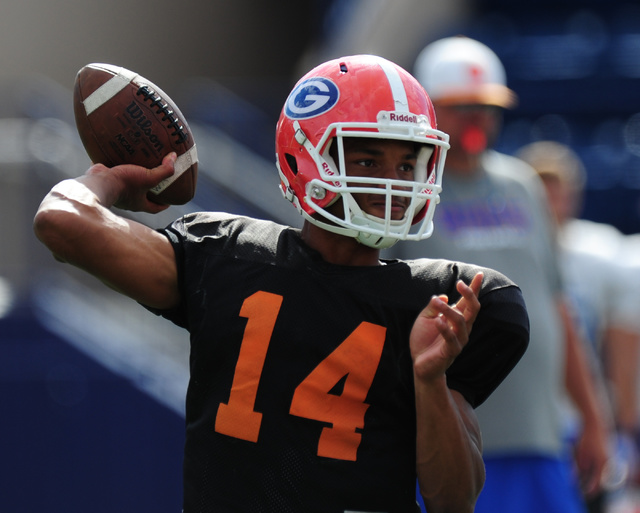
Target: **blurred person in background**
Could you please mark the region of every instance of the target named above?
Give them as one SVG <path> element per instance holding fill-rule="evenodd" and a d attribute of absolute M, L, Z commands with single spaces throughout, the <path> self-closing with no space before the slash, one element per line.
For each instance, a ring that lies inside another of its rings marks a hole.
<path fill-rule="evenodd" d="M 533 167 L 543 181 L 556 226 L 562 275 L 572 304 L 572 313 L 587 342 L 594 362 L 594 377 L 604 379 L 604 387 L 610 394 L 616 430 L 615 445 L 618 450 L 617 470 L 610 485 L 621 485 L 625 476 L 635 472 L 638 425 L 638 373 L 640 349 L 640 268 L 626 263 L 623 252 L 629 238 L 613 226 L 580 218 L 586 175 L 583 163 L 579 157 L 569 146 L 553 141 L 538 141 L 525 146 L 516 155 Z M 590 502 L 590 511 L 605 511 L 607 501 L 604 495 Z"/>
<path fill-rule="evenodd" d="M 606 421 L 602 417 L 600 400 L 590 375 L 584 348 L 569 314 L 563 294 L 551 221 L 540 179 L 530 167 L 519 159 L 499 153 L 491 149 L 501 129 L 502 109 L 514 107 L 516 96 L 506 85 L 506 73 L 497 55 L 485 45 L 461 36 L 442 39 L 427 46 L 419 55 L 413 73 L 431 95 L 436 111 L 439 127 L 450 135 L 450 148 L 443 177 L 443 190 L 435 218 L 435 231 L 430 239 L 410 245 L 402 243 L 391 249 L 389 254 L 399 258 L 438 257 L 490 266 L 512 278 L 522 289 L 530 316 L 531 340 L 528 352 L 500 389 L 477 411 L 484 440 L 483 455 L 487 473 L 486 485 L 477 502 L 476 513 L 576 513 L 585 511 L 580 485 L 589 494 L 597 493 L 608 456 Z M 575 456 L 580 476 L 574 474 L 574 460 L 564 424 L 563 408 L 568 392 L 583 421 Z"/>

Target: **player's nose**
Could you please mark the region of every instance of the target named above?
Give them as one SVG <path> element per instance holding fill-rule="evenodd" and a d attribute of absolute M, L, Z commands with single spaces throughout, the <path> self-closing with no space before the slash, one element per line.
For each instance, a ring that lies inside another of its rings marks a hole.
<path fill-rule="evenodd" d="M 381 169 L 380 174 L 381 178 L 387 179 L 398 180 L 405 179 L 404 175 L 398 165 L 392 162 L 386 162 L 381 165 Z"/>

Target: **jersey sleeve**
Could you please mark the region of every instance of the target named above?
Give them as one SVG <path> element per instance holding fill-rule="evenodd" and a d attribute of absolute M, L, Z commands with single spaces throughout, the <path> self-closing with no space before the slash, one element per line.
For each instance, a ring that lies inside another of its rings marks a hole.
<path fill-rule="evenodd" d="M 178 285 L 182 297 L 184 297 L 185 267 L 185 251 L 184 247 L 187 236 L 186 230 L 184 226 L 183 219 L 178 219 L 168 226 L 157 231 L 167 237 L 173 248 L 175 254 L 178 274 Z M 184 301 L 180 301 L 182 302 L 174 308 L 170 309 L 158 309 L 142 304 L 146 309 L 157 315 L 165 318 L 182 328 L 188 329 L 188 320 L 187 309 Z"/>
<path fill-rule="evenodd" d="M 474 408 L 483 403 L 508 375 L 518 362 L 527 348 L 529 339 L 529 319 L 520 289 L 515 284 L 493 289 L 480 295 L 481 309 L 473 325 L 468 344 L 447 371 L 447 382 L 449 387 L 461 393 Z"/>

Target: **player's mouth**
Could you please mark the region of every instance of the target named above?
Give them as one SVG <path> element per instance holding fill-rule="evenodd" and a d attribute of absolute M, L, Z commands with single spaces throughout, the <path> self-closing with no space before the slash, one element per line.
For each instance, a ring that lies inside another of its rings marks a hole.
<path fill-rule="evenodd" d="M 393 198 L 391 201 L 391 220 L 399 220 L 403 218 L 407 209 L 407 198 Z M 386 209 L 386 199 L 375 198 L 369 204 L 369 213 L 377 217 L 384 218 Z"/>

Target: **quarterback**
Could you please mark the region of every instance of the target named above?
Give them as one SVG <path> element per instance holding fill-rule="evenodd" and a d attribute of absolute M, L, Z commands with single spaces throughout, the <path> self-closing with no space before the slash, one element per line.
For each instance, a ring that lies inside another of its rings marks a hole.
<path fill-rule="evenodd" d="M 146 191 L 173 173 L 174 153 L 167 155 L 161 166 L 150 170 L 130 165 L 108 168 L 96 163 L 81 177 L 61 182 L 44 198 L 34 220 L 35 233 L 60 261 L 78 266 L 139 303 L 190 331 L 190 380 L 186 401 L 186 441 L 184 459 L 184 513 L 252 512 L 393 513 L 419 512 L 415 493 L 417 481 L 429 513 L 471 513 L 484 482 L 481 438 L 474 409 L 491 394 L 521 358 L 528 343 L 528 316 L 519 287 L 494 270 L 446 260 L 381 260 L 379 252 L 400 240 L 421 240 L 433 233 L 433 212 L 438 202 L 448 136 L 437 129 L 433 107 L 427 93 L 409 73 L 388 60 L 362 54 L 325 62 L 302 77 L 286 100 L 276 130 L 277 167 L 282 193 L 305 218 L 302 230 L 223 212 L 190 213 L 158 231 L 115 214 L 111 206 L 156 213 L 164 207 L 147 200 Z"/>

